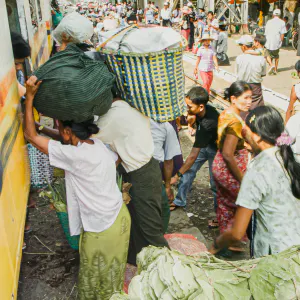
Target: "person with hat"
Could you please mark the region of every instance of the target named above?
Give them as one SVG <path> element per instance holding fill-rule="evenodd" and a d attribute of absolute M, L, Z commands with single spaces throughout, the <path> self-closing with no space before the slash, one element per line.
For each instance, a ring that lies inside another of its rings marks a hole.
<path fill-rule="evenodd" d="M 272 74 L 276 75 L 278 71 L 279 57 L 279 52 L 282 45 L 282 43 L 284 39 L 284 35 L 287 31 L 286 29 L 285 22 L 284 21 L 280 19 L 281 12 L 280 9 L 275 9 L 273 12 L 273 18 L 267 22 L 265 30 L 265 34 L 267 42 L 266 41 L 267 57 L 268 62 L 272 65 L 269 71 L 267 72 L 271 75 Z M 273 60 L 275 60 L 275 65 L 273 65 Z"/>
<path fill-rule="evenodd" d="M 161 11 L 160 14 L 162 21 L 162 26 L 165 27 L 170 27 L 171 25 L 171 11 L 169 7 L 169 3 L 167 2 L 164 3 L 164 7 Z"/>
<path fill-rule="evenodd" d="M 210 89 L 213 79 L 213 71 L 214 69 L 219 70 L 216 54 L 215 52 L 210 45 L 211 40 L 213 40 L 208 33 L 204 33 L 201 39 L 202 45 L 199 49 L 197 53 L 197 58 L 196 65 L 194 70 L 194 74 L 196 78 L 198 76 L 198 72 L 200 72 L 200 75 L 203 82 L 203 86 L 207 91 L 209 95 L 210 93 Z"/>
<path fill-rule="evenodd" d="M 263 78 L 266 74 L 266 62 L 264 56 L 256 56 L 245 52 L 252 49 L 254 41 L 251 35 L 243 35 L 236 43 L 240 46 L 243 53 L 238 56 L 236 60 L 236 68 L 237 80 L 241 80 L 247 82 L 251 86 L 252 92 L 252 103 L 250 111 L 254 109 L 255 107 L 264 105 L 261 82 L 263 81 Z M 247 114 L 243 114 L 242 117 L 245 118 Z"/>

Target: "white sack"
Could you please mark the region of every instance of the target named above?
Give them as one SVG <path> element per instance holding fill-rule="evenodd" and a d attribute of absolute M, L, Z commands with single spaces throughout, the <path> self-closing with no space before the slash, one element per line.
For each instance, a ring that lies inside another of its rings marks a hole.
<path fill-rule="evenodd" d="M 93 25 L 91 21 L 77 13 L 76 11 L 65 16 L 54 31 L 53 34 L 54 39 L 60 44 L 62 43 L 63 39 L 63 33 L 64 35 L 64 39 L 66 39 L 70 42 L 81 43 L 91 38 L 94 32 Z"/>
<path fill-rule="evenodd" d="M 175 48 L 179 47 L 182 41 L 180 34 L 174 30 L 170 28 L 162 27 L 152 27 L 148 28 L 143 28 L 133 29 L 128 32 L 123 32 L 121 33 L 106 44 L 104 48 L 112 50 L 120 50 L 127 53 L 131 52 L 136 53 L 158 52 L 166 49 Z M 110 31 L 98 33 L 102 37 L 102 41 L 106 41 L 106 40 L 121 30 L 119 29 Z"/>

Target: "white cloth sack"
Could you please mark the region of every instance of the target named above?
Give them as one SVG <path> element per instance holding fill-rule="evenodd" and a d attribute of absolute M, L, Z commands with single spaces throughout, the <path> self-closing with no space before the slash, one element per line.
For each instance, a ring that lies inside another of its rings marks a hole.
<path fill-rule="evenodd" d="M 172 48 L 178 48 L 182 42 L 181 35 L 177 32 L 171 28 L 161 27 L 151 27 L 149 28 L 135 28 L 129 31 L 122 32 L 117 36 L 107 43 L 104 48 L 111 50 L 120 50 L 127 53 L 133 52 L 134 53 L 139 53 L 156 52 Z M 101 35 L 103 41 L 105 41 L 120 31 L 122 29 L 118 29 L 110 31 L 98 33 L 100 37 Z"/>
<path fill-rule="evenodd" d="M 64 38 L 69 42 L 77 43 L 81 43 L 91 38 L 94 32 L 93 25 L 88 19 L 82 16 L 76 12 L 74 12 L 65 16 L 55 30 L 54 29 L 53 35 L 54 39 L 61 45 Z"/>

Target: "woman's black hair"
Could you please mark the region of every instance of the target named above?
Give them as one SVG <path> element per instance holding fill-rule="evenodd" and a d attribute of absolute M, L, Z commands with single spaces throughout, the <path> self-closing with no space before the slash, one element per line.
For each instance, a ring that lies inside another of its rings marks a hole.
<path fill-rule="evenodd" d="M 300 60 L 298 60 L 295 65 L 295 70 L 299 72 L 300 72 Z"/>
<path fill-rule="evenodd" d="M 78 139 L 84 140 L 88 139 L 91 135 L 96 134 L 99 132 L 99 128 L 94 124 L 93 123 L 94 120 L 93 119 L 89 119 L 89 120 L 80 123 L 76 123 L 72 121 L 62 121 L 62 122 L 63 127 L 69 127 Z"/>
<path fill-rule="evenodd" d="M 245 121 L 250 130 L 260 136 L 262 139 L 272 145 L 276 145 L 276 141 L 281 135 L 284 131 L 284 121 L 279 111 L 272 107 L 268 106 L 262 106 L 256 108 L 250 112 L 247 116 Z M 284 166 L 291 180 L 291 187 L 293 195 L 300 200 L 300 165 L 295 159 L 294 154 L 290 145 L 279 145 L 279 151 L 283 161 Z"/>
<path fill-rule="evenodd" d="M 231 101 L 231 96 L 239 97 L 240 96 L 245 92 L 253 89 L 251 87 L 247 82 L 243 81 L 239 80 L 240 81 L 234 81 L 236 82 L 232 83 L 230 87 L 225 89 L 224 94 L 224 99 Z"/>
<path fill-rule="evenodd" d="M 31 54 L 31 50 L 29 45 L 24 39 L 21 34 L 15 32 L 11 32 L 11 39 L 13 51 L 14 58 L 17 59 L 23 59 L 30 56 Z"/>
<path fill-rule="evenodd" d="M 207 91 L 203 87 L 197 86 L 193 86 L 186 95 L 186 97 L 190 99 L 193 103 L 197 105 L 201 105 L 201 104 L 205 105 L 207 104 L 209 100 L 209 96 Z"/>

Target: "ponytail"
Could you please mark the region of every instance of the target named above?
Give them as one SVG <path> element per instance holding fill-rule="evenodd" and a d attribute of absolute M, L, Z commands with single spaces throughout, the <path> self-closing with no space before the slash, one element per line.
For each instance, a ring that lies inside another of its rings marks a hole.
<path fill-rule="evenodd" d="M 285 168 L 290 178 L 291 182 L 291 187 L 293 195 L 298 199 L 300 199 L 300 165 L 296 160 L 294 154 L 290 145 L 282 145 L 278 147 L 280 148 L 280 154 L 282 158 L 284 165 Z"/>
<path fill-rule="evenodd" d="M 296 160 L 293 152 L 291 148 L 292 141 L 291 137 L 287 135 L 284 131 L 284 123 L 283 119 L 281 115 L 275 108 L 268 106 L 262 106 L 256 108 L 249 113 L 246 118 L 246 123 L 252 132 L 260 136 L 263 140 L 272 145 L 279 147 L 279 151 L 283 162 L 284 167 L 291 181 L 291 186 L 292 194 L 298 199 L 300 199 L 300 164 Z"/>

